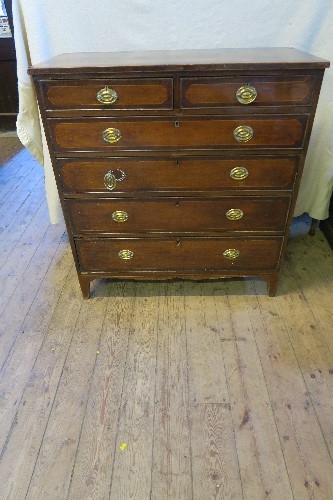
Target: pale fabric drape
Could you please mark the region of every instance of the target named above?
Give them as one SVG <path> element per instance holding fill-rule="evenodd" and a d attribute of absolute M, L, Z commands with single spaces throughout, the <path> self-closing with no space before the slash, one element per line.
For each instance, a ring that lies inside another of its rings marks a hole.
<path fill-rule="evenodd" d="M 241 47 L 294 47 L 333 61 L 333 2 L 328 0 L 283 0 L 276 2 L 265 0 L 253 0 L 249 9 L 234 0 L 212 0 L 208 3 L 202 0 L 121 0 L 100 0 L 96 2 L 89 0 L 63 0 L 59 3 L 52 0 L 13 0 L 13 9 L 18 68 L 19 97 L 20 101 L 17 128 L 20 139 L 45 168 L 45 183 L 51 222 L 58 222 L 60 215 L 59 202 L 49 156 L 41 131 L 37 106 L 31 80 L 26 73 L 29 64 L 34 64 L 64 52 L 206 48 Z M 333 108 L 327 104 L 333 101 L 333 69 L 328 69 L 326 74 L 296 209 L 295 216 L 307 211 L 313 218 L 324 219 L 328 214 L 328 202 L 333 186 L 332 135 Z"/>

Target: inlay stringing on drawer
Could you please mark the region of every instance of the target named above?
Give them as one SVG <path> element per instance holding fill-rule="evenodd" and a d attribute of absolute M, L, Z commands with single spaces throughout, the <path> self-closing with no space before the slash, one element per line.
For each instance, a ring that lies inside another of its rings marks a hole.
<path fill-rule="evenodd" d="M 302 148 L 309 116 L 305 115 L 293 115 L 251 116 L 232 118 L 227 117 L 219 118 L 185 118 L 174 120 L 167 118 L 139 118 L 115 119 L 98 118 L 79 120 L 66 120 L 50 119 L 48 123 L 55 150 L 59 151 L 100 151 L 121 150 L 135 151 L 156 150 L 201 149 L 205 150 L 227 148 L 235 149 L 244 148 Z"/>
<path fill-rule="evenodd" d="M 251 104 L 252 107 L 269 106 L 304 105 L 310 105 L 316 80 L 315 75 L 301 75 L 291 76 L 250 76 L 245 75 L 241 78 L 226 77 L 224 78 L 183 78 L 181 81 L 181 104 L 183 108 L 192 107 L 201 107 L 238 106 Z"/>
<path fill-rule="evenodd" d="M 43 83 L 43 88 L 47 109 L 103 109 L 117 110 L 132 109 L 139 110 L 143 108 L 148 109 L 172 109 L 173 105 L 173 78 L 145 79 L 110 79 L 106 78 L 101 80 L 67 81 L 55 82 L 51 80 Z"/>
<path fill-rule="evenodd" d="M 130 197 L 134 193 L 147 193 L 151 196 L 156 195 L 156 186 L 159 192 L 193 192 L 208 191 L 213 192 L 225 190 L 251 190 L 255 189 L 284 190 L 293 190 L 298 165 L 298 157 L 282 156 L 276 155 L 276 157 L 261 156 L 243 157 L 232 159 L 221 157 L 205 157 L 201 158 L 191 157 L 142 159 L 141 157 L 121 158 L 117 157 L 100 159 L 96 158 L 62 159 L 57 161 L 63 191 L 66 193 L 85 192 L 109 194 L 114 196 L 123 193 Z"/>

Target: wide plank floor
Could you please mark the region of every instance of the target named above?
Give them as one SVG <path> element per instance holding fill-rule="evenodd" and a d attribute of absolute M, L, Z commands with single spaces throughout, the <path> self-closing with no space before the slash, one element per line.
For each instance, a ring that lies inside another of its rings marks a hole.
<path fill-rule="evenodd" d="M 193 283 L 184 281 L 156 283 L 99 281 L 92 284 L 92 298 L 86 301 L 82 299 L 64 225 L 49 225 L 43 182 L 43 170 L 12 134 L 0 138 L 0 500 L 87 500 L 201 500 L 224 499 L 333 500 L 333 253 L 321 232 L 309 237 L 309 218 L 301 217 L 294 220 L 283 271 L 275 298 L 267 297 L 265 283 L 259 280 L 244 279 Z"/>

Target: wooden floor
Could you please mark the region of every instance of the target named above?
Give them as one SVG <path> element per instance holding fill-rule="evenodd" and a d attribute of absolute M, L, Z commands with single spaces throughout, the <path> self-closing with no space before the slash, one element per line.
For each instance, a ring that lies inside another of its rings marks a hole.
<path fill-rule="evenodd" d="M 309 220 L 303 217 L 295 220 L 276 298 L 269 298 L 263 281 L 234 280 L 206 283 L 175 282 L 169 283 L 93 282 L 91 300 L 82 300 L 64 225 L 49 225 L 43 185 L 43 170 L 19 144 L 16 138 L 1 136 L 0 141 L 0 374 L 0 499 L 75 500 L 98 499 L 126 500 L 297 499 L 333 500 L 333 254 L 319 229 L 313 237 L 308 236 Z"/>

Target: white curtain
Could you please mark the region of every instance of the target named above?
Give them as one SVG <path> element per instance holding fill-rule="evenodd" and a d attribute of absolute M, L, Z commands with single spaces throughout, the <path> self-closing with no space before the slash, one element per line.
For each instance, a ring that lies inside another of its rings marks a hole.
<path fill-rule="evenodd" d="M 31 80 L 27 74 L 27 66 L 65 52 L 182 49 L 200 48 L 247 47 L 294 47 L 333 61 L 333 0 L 282 0 L 276 3 L 269 0 L 253 0 L 250 4 L 232 0 L 212 0 L 208 2 L 201 0 L 109 0 L 78 0 L 74 2 L 70 0 L 13 0 L 13 9 L 18 68 L 19 97 L 20 101 L 17 128 L 21 141 L 45 167 L 45 181 L 51 223 L 58 222 L 60 215 L 59 201 L 49 157 L 41 129 L 37 106 Z M 332 132 L 333 112 L 333 69 L 328 69 L 326 73 L 298 200 L 295 215 L 307 212 L 314 218 L 323 219 L 328 216 L 328 204 L 333 184 L 333 136 Z"/>

